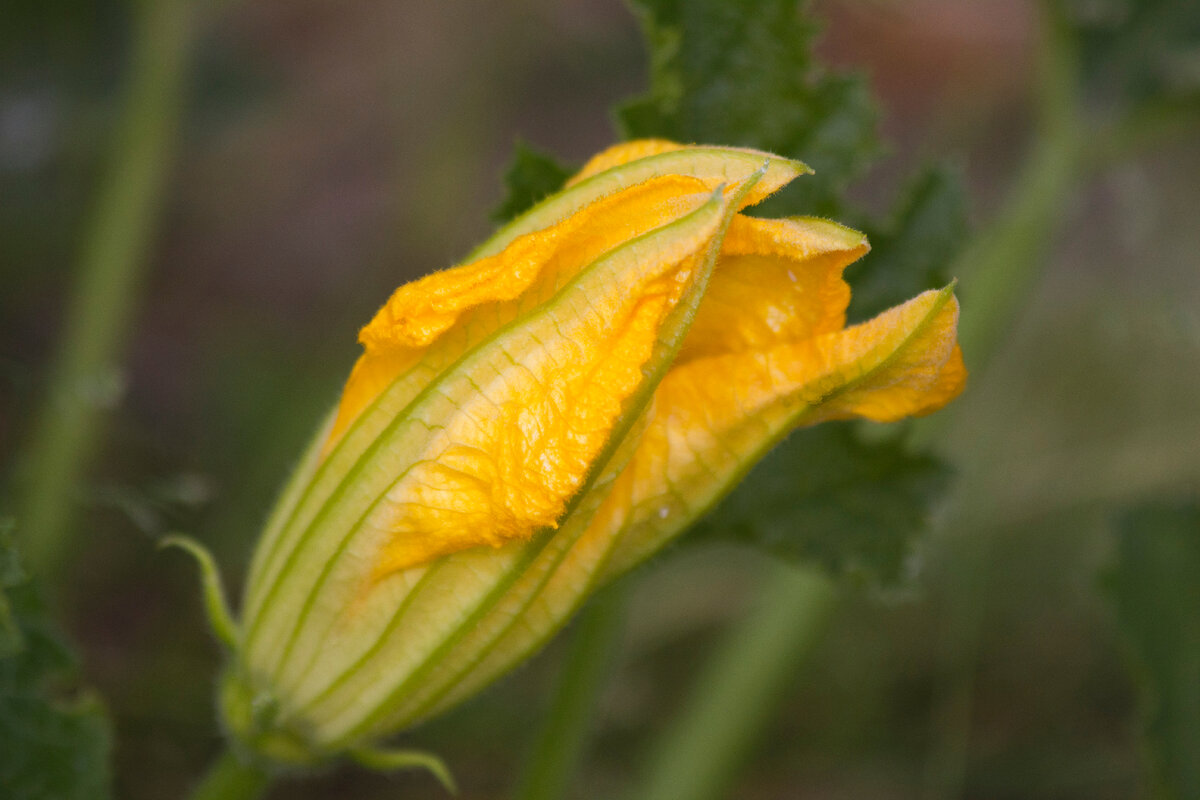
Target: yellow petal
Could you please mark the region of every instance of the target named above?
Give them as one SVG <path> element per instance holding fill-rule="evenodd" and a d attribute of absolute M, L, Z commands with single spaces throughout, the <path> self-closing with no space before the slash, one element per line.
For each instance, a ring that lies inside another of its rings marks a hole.
<path fill-rule="evenodd" d="M 610 439 L 625 402 L 645 380 L 643 366 L 650 360 L 663 323 L 708 257 L 710 245 L 723 233 L 724 203 L 715 198 L 679 221 L 623 245 L 587 269 L 547 307 L 497 336 L 497 340 L 440 381 L 437 388 L 455 407 L 448 413 L 416 415 L 443 426 L 387 495 L 385 526 L 389 541 L 375 564 L 376 578 L 463 548 L 527 538 L 540 528 L 554 527 Z"/>
<path fill-rule="evenodd" d="M 617 144 L 593 156 L 582 169 L 568 180 L 566 186 L 570 187 L 591 176 L 642 158 L 683 149 L 686 145 L 663 139 L 640 139 Z"/>
<path fill-rule="evenodd" d="M 955 339 L 958 306 L 949 289 L 928 292 L 861 325 L 805 341 L 778 345 L 766 350 L 721 355 L 691 361 L 670 371 L 656 393 L 652 419 L 641 439 L 639 449 L 592 522 L 588 536 L 623 537 L 605 574 L 615 575 L 644 559 L 713 505 L 771 447 L 795 427 L 825 420 L 859 416 L 881 421 L 928 413 L 944 405 L 962 390 L 966 375 Z"/>
<path fill-rule="evenodd" d="M 798 341 L 842 329 L 851 291 L 841 276 L 845 268 L 870 249 L 863 234 L 826 220 L 811 218 L 764 220 L 738 215 L 729 227 L 710 286 L 677 363 L 722 353 L 765 349 L 781 342 Z"/>
<path fill-rule="evenodd" d="M 931 290 L 860 325 L 854 326 L 836 335 L 817 338 L 816 368 L 826 373 L 810 383 L 804 395 L 814 398 L 802 424 L 857 417 L 884 423 L 935 412 L 956 397 L 965 388 L 966 372 L 956 338 L 959 307 L 950 287 L 937 292 Z"/>
<path fill-rule="evenodd" d="M 520 236 L 549 227 L 568 217 L 598 199 L 654 177 L 673 174 L 690 176 L 702 180 L 711 188 L 724 185 L 727 193 L 740 192 L 739 208 L 758 203 L 798 176 L 812 171 L 803 163 L 761 151 L 738 148 L 703 146 L 685 146 L 674 149 L 664 148 L 652 155 L 623 163 L 584 178 L 563 191 L 546 199 L 505 226 L 471 253 L 470 258 L 475 259 L 498 253 Z M 765 166 L 765 171 L 748 191 L 742 191 L 747 180 Z"/>

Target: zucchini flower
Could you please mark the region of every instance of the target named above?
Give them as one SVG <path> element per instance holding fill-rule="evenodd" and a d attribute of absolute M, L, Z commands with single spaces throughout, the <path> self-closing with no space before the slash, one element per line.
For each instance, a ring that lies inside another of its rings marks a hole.
<path fill-rule="evenodd" d="M 565 188 L 499 231 L 461 265 L 400 287 L 358 336 L 364 349 L 330 418 L 319 432 L 272 514 L 254 557 L 220 704 L 234 738 L 274 761 L 306 763 L 358 750 L 443 711 L 486 686 L 539 648 L 595 590 L 661 549 L 728 492 L 762 454 L 798 426 L 855 417 L 884 422 L 935 411 L 961 392 L 966 375 L 955 339 L 958 308 L 950 288 L 926 292 L 862 325 L 844 327 L 850 293 L 841 271 L 869 249 L 862 234 L 818 218 L 760 219 L 739 214 L 808 170 L 803 164 L 760 152 L 639 140 L 597 155 Z"/>

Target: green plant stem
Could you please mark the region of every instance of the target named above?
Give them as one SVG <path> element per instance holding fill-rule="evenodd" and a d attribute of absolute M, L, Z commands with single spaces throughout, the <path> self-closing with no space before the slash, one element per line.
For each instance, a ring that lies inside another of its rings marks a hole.
<path fill-rule="evenodd" d="M 216 761 L 190 795 L 190 800 L 255 800 L 263 796 L 271 784 L 271 776 L 263 770 L 240 759 L 232 751 L 226 750 Z"/>
<path fill-rule="evenodd" d="M 1181 141 L 1195 136 L 1200 127 L 1200 109 L 1193 104 L 1164 101 L 1147 103 L 1138 107 L 1106 126 L 1101 135 L 1089 139 L 1087 150 L 1087 167 L 1096 170 L 1137 157 L 1145 153 L 1177 145 Z"/>
<path fill-rule="evenodd" d="M 1087 131 L 1076 94 L 1079 80 L 1077 56 L 1067 34 L 1051 11 L 1046 11 L 1039 60 L 1036 138 L 1005 204 L 996 219 L 969 242 L 954 268 L 962 277 L 964 312 L 958 335 L 969 366 L 976 370 L 984 366 L 1004 338 L 1045 267 L 1048 251 L 1064 219 L 1064 211 L 1083 171 Z"/>
<path fill-rule="evenodd" d="M 964 310 L 958 334 L 967 363 L 983 382 L 986 365 L 1002 344 L 1042 274 L 1072 194 L 1086 171 L 1090 144 L 1078 95 L 1079 64 L 1073 41 L 1053 5 L 1045 3 L 1037 75 L 1037 137 L 1001 213 L 964 251 L 955 270 L 963 275 Z M 946 575 L 939 602 L 942 607 L 938 642 L 939 679 L 934 703 L 932 744 L 925 766 L 923 796 L 929 800 L 962 796 L 966 778 L 976 674 L 990 572 L 993 522 L 981 510 L 990 487 L 978 466 L 1004 433 L 971 425 L 959 464 L 958 487 L 942 518 L 946 562 L 955 565 Z M 967 396 L 958 412 L 921 422 L 914 439 L 922 445 L 944 437 L 954 441 L 972 401 Z"/>
<path fill-rule="evenodd" d="M 174 148 L 182 108 L 186 58 L 191 30 L 191 4 L 183 0 L 144 0 L 136 3 L 135 33 L 125 98 L 109 161 L 82 245 L 78 276 L 66 313 L 67 327 L 52 370 L 47 396 L 30 439 L 18 507 L 24 554 L 33 570 L 45 576 L 56 571 L 67 549 L 67 538 L 76 505 L 77 486 L 98 445 L 103 413 L 118 401 L 121 391 L 120 357 L 162 203 L 161 198 Z"/>
<path fill-rule="evenodd" d="M 708 660 L 681 715 L 667 728 L 653 755 L 643 785 L 631 795 L 636 800 L 710 800 L 730 796 L 727 790 L 758 738 L 796 674 L 799 664 L 820 640 L 834 608 L 836 595 L 832 581 L 816 572 L 774 564 L 757 606 L 746 621 L 729 632 Z"/>
<path fill-rule="evenodd" d="M 608 588 L 580 616 L 569 644 L 550 709 L 534 743 L 532 753 L 514 800 L 554 800 L 565 795 L 589 734 L 592 712 L 610 669 L 614 647 L 622 631 L 625 617 L 626 591 L 623 583 Z"/>

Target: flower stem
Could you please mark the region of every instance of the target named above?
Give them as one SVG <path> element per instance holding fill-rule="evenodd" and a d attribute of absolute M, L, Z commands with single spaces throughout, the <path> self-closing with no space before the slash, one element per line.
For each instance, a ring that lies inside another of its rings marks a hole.
<path fill-rule="evenodd" d="M 707 662 L 683 712 L 663 734 L 642 786 L 631 796 L 637 800 L 711 800 L 728 796 L 727 790 L 787 688 L 796 675 L 798 665 L 820 639 L 835 606 L 836 595 L 833 583 L 821 574 L 773 564 L 773 569 L 755 610 L 745 622 L 728 633 Z"/>
<path fill-rule="evenodd" d="M 514 800 L 554 800 L 565 795 L 589 734 L 592 713 L 611 666 L 613 649 L 622 630 L 625 616 L 626 592 L 623 583 L 608 588 L 581 614 L 570 642 L 546 720 L 535 741 L 532 753 Z"/>
<path fill-rule="evenodd" d="M 970 241 L 953 269 L 963 276 L 964 312 L 959 329 L 959 340 L 969 367 L 979 369 L 994 354 L 1045 267 L 1047 252 L 1063 223 L 1068 202 L 1083 172 L 1087 132 L 1078 98 L 1079 67 L 1074 45 L 1054 11 L 1047 8 L 1044 14 L 1038 73 L 1036 138 L 1004 206 L 997 218 Z"/>
<path fill-rule="evenodd" d="M 136 11 L 133 52 L 127 71 L 129 82 L 108 165 L 82 246 L 78 276 L 66 315 L 67 327 L 52 371 L 47 396 L 29 442 L 18 515 L 24 550 L 32 569 L 44 575 L 54 572 L 66 551 L 67 535 L 76 505 L 76 487 L 97 446 L 104 412 L 120 399 L 120 356 L 161 206 L 160 199 L 171 160 L 182 106 L 186 58 L 192 25 L 191 4 L 182 0 L 146 0 L 132 4 Z"/>
<path fill-rule="evenodd" d="M 255 800 L 263 796 L 270 785 L 271 777 L 267 772 L 238 758 L 232 751 L 226 750 L 210 768 L 204 777 L 191 793 L 190 800 Z"/>

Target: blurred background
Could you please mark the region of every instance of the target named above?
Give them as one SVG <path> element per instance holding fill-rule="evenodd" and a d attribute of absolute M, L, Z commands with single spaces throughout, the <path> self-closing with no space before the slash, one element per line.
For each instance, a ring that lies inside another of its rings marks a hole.
<path fill-rule="evenodd" d="M 162 533 L 182 529 L 211 546 L 232 588 L 238 586 L 264 515 L 299 449 L 336 396 L 357 351 L 355 333 L 399 283 L 452 264 L 488 233 L 504 167 L 519 137 L 575 163 L 616 140 L 609 106 L 645 89 L 647 65 L 636 19 L 619 0 L 523 0 L 506 4 L 260 0 L 205 5 L 193 23 L 177 123 L 163 132 L 165 177 L 140 278 L 127 287 L 131 313 L 120 369 L 98 377 L 94 401 L 106 409 L 106 425 L 81 488 L 56 608 L 80 651 L 84 678 L 104 696 L 115 722 L 115 795 L 133 800 L 179 796 L 220 748 L 210 690 L 221 656 L 204 623 L 193 565 L 153 544 Z M 1143 499 L 1197 498 L 1200 476 L 1200 136 L 1169 138 L 1093 174 L 1054 209 L 1047 261 L 991 358 L 930 438 L 959 470 L 953 497 L 913 563 L 913 579 L 895 592 L 848 591 L 815 649 L 796 671 L 732 796 L 743 798 L 1129 798 L 1145 792 L 1135 687 L 1113 609 L 1098 587 L 1115 551 L 1114 513 Z M 97 215 L 131 64 L 135 10 L 122 3 L 6 1 L 0 41 L 0 478 L 19 487 L 80 262 Z M 928 157 L 949 158 L 964 174 L 978 226 L 998 212 L 1035 138 L 1032 82 L 1040 19 L 1035 4 L 1010 0 L 823 0 L 812 7 L 826 25 L 818 53 L 828 64 L 867 72 L 880 102 L 882 132 L 892 147 L 851 191 L 861 206 L 883 212 L 906 174 Z M 627 624 L 573 797 L 615 797 L 679 705 L 716 634 L 747 612 L 765 557 L 729 547 L 679 547 L 634 576 Z M 468 800 L 509 797 L 563 649 L 558 643 L 497 687 L 404 740 L 444 755 Z M 379 777 L 346 767 L 309 781 L 282 783 L 273 797 L 419 797 L 440 791 L 426 774 Z M 972 290 L 969 272 L 959 275 L 964 317 L 990 301 Z"/>

